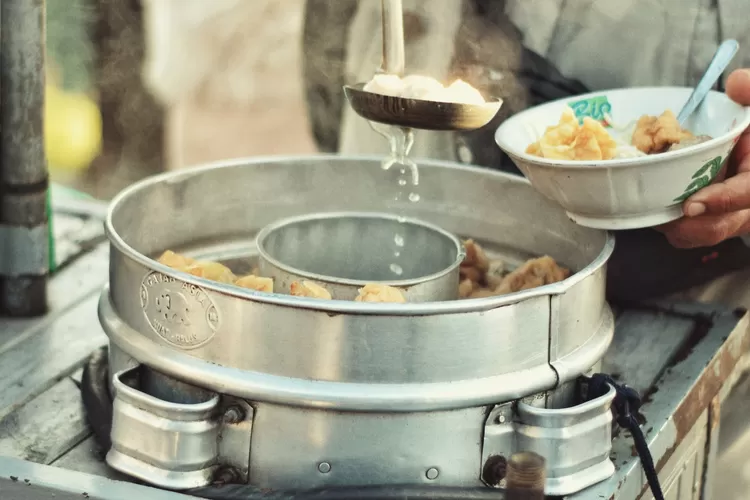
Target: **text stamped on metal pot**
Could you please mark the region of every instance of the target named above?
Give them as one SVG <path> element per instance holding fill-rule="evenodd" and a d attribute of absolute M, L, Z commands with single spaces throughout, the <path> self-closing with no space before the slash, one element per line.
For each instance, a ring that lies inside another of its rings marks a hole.
<path fill-rule="evenodd" d="M 220 317 L 217 308 L 203 289 L 195 285 L 183 282 L 158 272 L 151 272 L 143 279 L 140 289 L 140 301 L 146 320 L 157 335 L 171 345 L 184 349 L 192 349 L 202 346 L 212 339 L 220 324 Z"/>

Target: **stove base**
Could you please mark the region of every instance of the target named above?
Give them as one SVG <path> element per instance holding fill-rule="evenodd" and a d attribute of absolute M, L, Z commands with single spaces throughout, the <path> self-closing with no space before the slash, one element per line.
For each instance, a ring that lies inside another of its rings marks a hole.
<path fill-rule="evenodd" d="M 134 389 L 144 378 L 142 369 L 131 369 L 114 376 L 118 397 L 114 403 L 108 385 L 110 379 L 107 367 L 107 347 L 93 354 L 83 371 L 81 389 L 86 412 L 99 443 L 104 449 L 108 449 L 107 462 L 117 470 L 161 487 L 184 490 L 218 478 L 238 483 L 247 483 L 247 470 L 240 467 L 215 464 L 205 468 L 201 465 L 210 462 L 200 455 L 210 449 L 206 437 L 215 444 L 217 432 L 222 436 L 218 443 L 242 441 L 244 434 L 231 427 L 239 422 L 211 424 L 211 420 L 203 421 L 184 412 L 194 407 L 205 411 L 206 403 L 172 405 L 184 414 L 162 413 L 151 429 L 148 396 Z M 499 405 L 487 416 L 479 415 L 486 423 L 481 463 L 487 464 L 501 456 L 508 457 L 515 451 L 534 451 L 547 458 L 547 494 L 560 496 L 579 491 L 608 478 L 615 472 L 610 457 L 611 415 L 609 409 L 615 394 L 614 388 L 610 388 L 605 394 L 564 410 L 541 408 L 520 402 L 515 410 L 512 405 Z M 317 488 L 329 487 L 333 491 L 363 488 L 373 491 L 392 491 L 398 496 L 406 488 L 413 491 L 480 491 L 488 489 L 475 478 L 476 486 L 439 483 L 422 487 L 416 484 L 392 482 L 394 477 L 404 476 L 403 471 L 395 469 L 391 478 L 384 477 L 381 483 L 327 484 Z M 176 453 L 168 462 L 163 452 L 144 460 L 153 443 L 180 443 L 180 448 L 192 450 L 187 457 Z M 432 481 L 447 470 L 436 467 L 426 469 L 425 478 Z M 306 478 L 303 470 L 285 484 L 295 487 L 295 481 Z M 358 414 L 357 419 L 363 419 L 367 427 L 374 428 L 368 414 Z M 218 406 L 218 397 L 205 393 L 203 398 L 214 402 L 212 408 Z M 193 495 L 204 496 L 205 487 L 188 490 Z M 372 415 L 376 421 L 389 421 L 390 415 Z M 246 412 L 248 421 L 254 422 L 251 406 Z M 351 439 L 354 433 L 342 431 L 343 439 Z M 122 419 L 120 426 L 113 429 L 113 419 Z M 253 448 L 249 441 L 241 446 L 245 451 Z M 352 468 L 352 473 L 370 468 L 360 466 Z M 304 450 L 294 447 L 299 456 L 305 456 Z M 298 459 L 289 456 L 290 468 Z M 498 483 L 483 477 L 485 483 L 493 485 Z M 265 470 L 281 475 L 287 471 Z M 172 438 L 164 434 L 164 429 L 169 429 Z M 559 457 L 559 450 L 565 450 L 565 457 Z M 338 469 L 342 461 L 332 460 Z M 402 456 L 403 469 L 409 469 Z M 352 457 L 358 447 L 352 446 Z M 373 456 L 367 455 L 365 459 L 373 461 Z M 156 400 L 163 406 L 170 403 Z M 304 428 L 303 421 L 296 426 Z M 258 490 L 249 486 L 249 492 Z M 249 438 L 251 426 L 246 431 Z M 279 448 L 290 448 L 279 444 Z"/>

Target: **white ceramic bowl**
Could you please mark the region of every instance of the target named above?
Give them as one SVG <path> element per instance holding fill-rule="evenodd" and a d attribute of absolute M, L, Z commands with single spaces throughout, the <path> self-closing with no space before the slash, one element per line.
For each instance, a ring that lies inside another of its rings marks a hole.
<path fill-rule="evenodd" d="M 566 106 L 573 108 L 577 115 L 601 119 L 606 112 L 617 126 L 626 125 L 645 114 L 658 116 L 668 108 L 677 114 L 693 89 L 678 87 L 645 87 L 596 92 L 552 102 L 526 110 L 507 119 L 496 131 L 495 138 L 498 145 L 514 162 L 539 192 L 562 206 L 573 221 L 581 225 L 601 229 L 630 229 L 655 226 L 682 217 L 682 200 L 712 182 L 729 156 L 741 133 L 750 123 L 750 109 L 734 103 L 724 93 L 712 92 L 684 126 L 696 135 L 710 135 L 712 140 L 685 149 L 641 157 L 596 161 L 566 161 L 546 159 L 526 154 L 526 147 L 540 137 L 548 126 L 557 124 Z"/>

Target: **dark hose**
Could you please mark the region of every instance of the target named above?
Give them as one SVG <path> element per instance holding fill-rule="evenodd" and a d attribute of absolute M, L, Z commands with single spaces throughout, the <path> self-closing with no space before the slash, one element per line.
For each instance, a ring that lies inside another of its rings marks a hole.
<path fill-rule="evenodd" d="M 408 500 L 412 499 L 459 500 L 501 500 L 505 498 L 501 490 L 486 488 L 459 488 L 403 485 L 319 488 L 304 490 L 276 490 L 260 489 L 251 485 L 241 484 L 225 484 L 192 489 L 180 493 L 213 500 L 334 500 L 354 499 L 363 500 Z M 105 451 L 111 447 L 112 406 L 113 402 L 109 389 L 108 347 L 103 347 L 92 354 L 84 366 L 81 384 L 83 404 L 87 419 L 92 429 L 96 442 Z"/>

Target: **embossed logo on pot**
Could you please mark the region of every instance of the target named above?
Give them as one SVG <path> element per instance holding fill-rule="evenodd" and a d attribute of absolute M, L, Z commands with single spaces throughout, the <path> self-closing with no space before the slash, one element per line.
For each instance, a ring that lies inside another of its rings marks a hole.
<path fill-rule="evenodd" d="M 220 320 L 218 310 L 204 290 L 197 286 L 183 282 L 157 272 L 152 272 L 145 277 L 141 284 L 140 295 L 141 306 L 148 322 L 156 334 L 172 345 L 185 349 L 197 348 L 211 340 L 219 326 Z"/>

